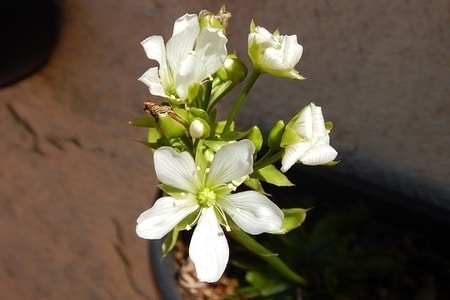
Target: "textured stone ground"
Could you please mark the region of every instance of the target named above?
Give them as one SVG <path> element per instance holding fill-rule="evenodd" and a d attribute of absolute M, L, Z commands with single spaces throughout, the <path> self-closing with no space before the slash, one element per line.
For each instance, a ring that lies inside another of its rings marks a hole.
<path fill-rule="evenodd" d="M 48 64 L 30 77 L 0 90 L 0 288 L 3 299 L 158 299 L 155 283 L 149 270 L 147 244 L 134 234 L 135 220 L 139 213 L 150 206 L 157 184 L 149 151 L 133 140 L 144 137 L 145 131 L 127 126 L 127 121 L 140 113 L 142 103 L 148 96 L 148 90 L 136 79 L 151 65 L 138 42 L 152 34 L 170 35 L 173 20 L 186 12 L 198 12 L 201 8 L 218 9 L 224 1 L 160 1 L 136 0 L 126 2 L 115 0 L 68 0 L 64 2 L 64 16 L 60 40 Z M 279 118 L 289 119 L 295 108 L 313 101 L 324 107 L 325 115 L 335 123 L 332 139 L 343 157 L 344 172 L 356 172 L 363 177 L 388 182 L 402 190 L 436 197 L 436 203 L 445 206 L 444 196 L 448 189 L 444 184 L 448 177 L 449 134 L 444 129 L 448 121 L 448 86 L 443 84 L 448 72 L 448 27 L 441 26 L 448 23 L 448 4 L 435 2 L 433 10 L 416 1 L 402 5 L 384 1 L 363 6 L 358 0 L 333 4 L 323 1 L 262 1 L 252 6 L 246 1 L 232 1 L 226 6 L 232 13 L 229 50 L 245 56 L 247 30 L 251 18 L 272 30 L 278 26 L 285 33 L 297 33 L 306 50 L 299 69 L 309 80 L 299 84 L 288 81 L 275 80 L 269 84 L 266 77 L 256 86 L 263 89 L 250 96 L 248 105 L 265 104 L 242 112 L 241 120 L 263 120 L 266 128 Z M 424 184 L 412 186 L 410 182 Z"/>

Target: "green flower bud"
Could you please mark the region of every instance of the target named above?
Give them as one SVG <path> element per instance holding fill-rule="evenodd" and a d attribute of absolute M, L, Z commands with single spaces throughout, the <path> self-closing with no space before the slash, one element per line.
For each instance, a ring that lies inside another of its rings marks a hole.
<path fill-rule="evenodd" d="M 272 128 L 269 133 L 268 138 L 268 144 L 269 148 L 273 149 L 277 149 L 281 147 L 280 146 L 281 140 L 285 130 L 285 125 L 283 121 L 279 120 Z"/>
<path fill-rule="evenodd" d="M 229 80 L 236 84 L 242 82 L 245 78 L 247 76 L 247 72 L 248 70 L 245 64 L 234 54 L 229 54 L 226 59 L 223 66 L 219 71 L 219 72 L 223 72 L 218 76 L 227 76 L 224 78 L 221 77 L 221 79 Z"/>
<path fill-rule="evenodd" d="M 261 148 L 263 143 L 263 139 L 261 131 L 258 126 L 253 126 L 250 130 L 247 136 L 248 139 L 252 141 L 255 147 L 255 152 L 258 152 Z"/>
<path fill-rule="evenodd" d="M 165 137 L 170 139 L 173 138 L 177 138 L 186 135 L 186 128 L 182 121 L 178 120 L 177 118 L 173 118 L 170 114 L 159 114 L 158 117 L 157 127 Z"/>
<path fill-rule="evenodd" d="M 199 118 L 195 118 L 191 123 L 189 127 L 189 133 L 191 137 L 196 138 L 204 138 L 208 136 L 210 132 L 210 127 L 208 123 L 203 119 Z"/>
<path fill-rule="evenodd" d="M 229 54 L 226 59 L 223 66 L 217 71 L 216 76 L 223 82 L 230 81 L 237 84 L 243 81 L 247 74 L 247 68 L 245 64 L 234 54 Z"/>

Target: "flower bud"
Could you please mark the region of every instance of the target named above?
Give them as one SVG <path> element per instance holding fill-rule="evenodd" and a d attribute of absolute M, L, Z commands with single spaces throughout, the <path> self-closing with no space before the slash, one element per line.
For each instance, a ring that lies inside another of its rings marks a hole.
<path fill-rule="evenodd" d="M 242 82 L 247 75 L 247 68 L 243 62 L 234 54 L 229 54 L 225 60 L 224 64 L 222 68 L 218 70 L 217 75 L 222 81 L 231 81 L 235 84 Z"/>
<path fill-rule="evenodd" d="M 158 117 L 157 127 L 162 133 L 165 137 L 170 139 L 173 138 L 177 138 L 186 135 L 186 128 L 184 124 L 178 120 L 172 117 L 168 114 L 159 114 Z"/>
<path fill-rule="evenodd" d="M 200 118 L 195 118 L 191 123 L 189 127 L 189 133 L 191 137 L 196 138 L 204 138 L 208 136 L 210 132 L 210 127 L 208 123 L 204 120 Z"/>
<path fill-rule="evenodd" d="M 281 139 L 282 139 L 285 129 L 285 125 L 283 121 L 279 120 L 272 128 L 269 133 L 268 138 L 268 144 L 269 148 L 273 149 L 277 149 L 280 148 Z"/>
<path fill-rule="evenodd" d="M 255 152 L 258 152 L 261 148 L 263 143 L 263 139 L 261 131 L 258 126 L 253 126 L 247 136 L 248 139 L 252 141 L 255 147 Z"/>
<path fill-rule="evenodd" d="M 275 76 L 296 79 L 305 79 L 294 68 L 299 61 L 303 52 L 303 48 L 297 41 L 297 35 L 280 35 L 277 29 L 273 34 L 263 27 L 255 25 L 253 21 L 252 21 L 248 38 L 248 54 L 255 68 L 261 72 L 267 73 Z"/>

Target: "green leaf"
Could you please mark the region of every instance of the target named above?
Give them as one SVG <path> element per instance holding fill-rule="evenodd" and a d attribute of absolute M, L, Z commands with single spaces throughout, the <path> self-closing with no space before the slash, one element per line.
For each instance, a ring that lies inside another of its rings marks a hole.
<path fill-rule="evenodd" d="M 246 281 L 258 289 L 259 295 L 265 297 L 272 296 L 287 290 L 290 286 L 284 282 L 275 279 L 273 275 L 267 272 L 248 271 L 245 277 Z"/>
<path fill-rule="evenodd" d="M 296 208 L 291 208 L 289 209 L 282 209 L 284 216 L 280 230 L 270 233 L 277 234 L 284 234 L 300 226 L 305 221 L 308 209 Z"/>
<path fill-rule="evenodd" d="M 254 177 L 262 180 L 274 185 L 279 186 L 294 186 L 294 184 L 280 171 L 273 165 L 269 165 L 257 170 L 254 175 Z"/>

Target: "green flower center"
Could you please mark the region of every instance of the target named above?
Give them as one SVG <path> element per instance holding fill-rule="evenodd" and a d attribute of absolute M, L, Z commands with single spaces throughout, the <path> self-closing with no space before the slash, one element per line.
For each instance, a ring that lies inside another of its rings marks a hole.
<path fill-rule="evenodd" d="M 203 207 L 208 207 L 215 204 L 217 199 L 216 193 L 214 191 L 207 187 L 204 188 L 198 192 L 197 196 L 198 204 Z"/>

